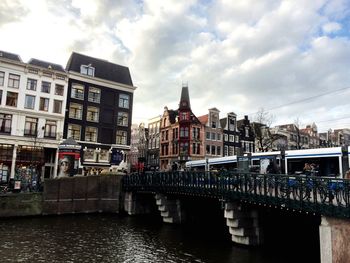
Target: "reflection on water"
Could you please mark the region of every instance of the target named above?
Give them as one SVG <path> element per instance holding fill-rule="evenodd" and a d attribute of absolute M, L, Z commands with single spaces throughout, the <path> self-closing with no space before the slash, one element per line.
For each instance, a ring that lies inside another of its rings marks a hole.
<path fill-rule="evenodd" d="M 233 245 L 230 241 L 228 235 L 223 234 L 221 230 L 208 226 L 201 229 L 191 227 L 162 224 L 158 218 L 151 218 L 141 217 L 137 218 L 114 215 L 107 215 L 96 214 L 92 215 L 72 215 L 66 216 L 5 219 L 0 220 L 0 248 L 1 262 L 146 262 L 206 262 L 239 263 L 248 262 L 252 263 L 273 262 L 286 262 L 286 257 L 282 254 L 278 254 L 257 248 L 249 248 Z"/>

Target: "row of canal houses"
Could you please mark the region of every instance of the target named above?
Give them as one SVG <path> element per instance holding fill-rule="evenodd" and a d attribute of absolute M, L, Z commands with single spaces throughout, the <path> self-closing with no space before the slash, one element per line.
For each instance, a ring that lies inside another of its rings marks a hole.
<path fill-rule="evenodd" d="M 350 145 L 350 129 L 330 130 L 326 133 L 317 133 L 317 127 L 314 123 L 303 128 L 299 128 L 297 124 L 291 124 L 281 125 L 270 128 L 265 124 L 252 121 L 246 116 L 239 120 L 234 112 L 227 113 L 224 118 L 220 118 L 220 111 L 215 107 L 208 110 L 208 114 L 196 117 L 191 108 L 188 86 L 183 86 L 180 97 L 179 106 L 177 110 L 171 110 L 165 107 L 162 115 L 149 119 L 147 128 L 144 123 L 132 125 L 130 160 L 131 170 L 136 171 L 148 169 L 164 171 L 178 169 L 183 169 L 185 161 L 226 156 L 241 155 L 256 152 L 297 149 L 304 149 Z"/>
<path fill-rule="evenodd" d="M 128 68 L 100 59 L 73 52 L 70 57 L 65 68 L 57 64 L 33 58 L 24 63 L 19 55 L 0 50 L 0 177 L 1 183 L 6 183 L 11 179 L 31 182 L 56 177 L 58 172 L 59 162 L 59 145 L 63 143 L 68 139 L 79 145 L 79 160 L 74 163 L 76 171 L 81 174 L 95 174 L 104 170 L 118 169 L 125 161 L 125 157 L 130 149 L 130 137 L 134 87 Z"/>
<path fill-rule="evenodd" d="M 202 159 L 206 157 L 216 157 L 250 153 L 255 151 L 254 144 L 254 134 L 247 115 L 241 120 L 237 120 L 237 115 L 232 112 L 227 114 L 225 118 L 219 119 L 220 111 L 216 108 L 210 108 L 208 114 L 198 117 L 192 112 L 188 86 L 183 86 L 181 92 L 178 110 L 172 110 L 165 107 L 162 115 L 153 118 L 148 121 L 147 129 L 144 124 L 136 125 L 132 125 L 132 136 L 130 157 L 131 171 L 148 169 L 165 171 L 175 169 L 183 169 L 185 161 Z"/>

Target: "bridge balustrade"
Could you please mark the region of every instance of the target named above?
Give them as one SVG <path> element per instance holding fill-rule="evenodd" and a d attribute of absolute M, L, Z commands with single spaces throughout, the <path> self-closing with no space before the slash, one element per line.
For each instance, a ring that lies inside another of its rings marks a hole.
<path fill-rule="evenodd" d="M 350 200 L 350 181 L 346 179 L 340 179 L 332 177 L 327 177 L 294 175 L 266 174 L 250 173 L 235 171 L 211 172 L 175 171 L 177 172 L 157 172 L 135 173 L 124 176 L 123 181 L 123 191 L 146 192 L 182 195 L 205 196 L 227 201 L 231 201 L 236 200 L 261 205 L 278 207 L 312 213 L 342 218 L 350 218 L 350 212 L 349 206 Z"/>

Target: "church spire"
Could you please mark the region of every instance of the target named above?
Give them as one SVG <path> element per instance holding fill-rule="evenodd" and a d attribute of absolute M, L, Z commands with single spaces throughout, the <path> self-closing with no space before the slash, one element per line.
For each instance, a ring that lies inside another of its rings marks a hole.
<path fill-rule="evenodd" d="M 183 84 L 181 94 L 180 102 L 179 106 L 179 110 L 190 110 L 191 108 L 190 103 L 189 92 L 187 84 Z"/>

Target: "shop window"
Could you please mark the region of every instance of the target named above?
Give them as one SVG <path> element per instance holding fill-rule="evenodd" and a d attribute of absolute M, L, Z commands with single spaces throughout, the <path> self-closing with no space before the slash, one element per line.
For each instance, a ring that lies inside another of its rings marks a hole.
<path fill-rule="evenodd" d="M 109 160 L 109 151 L 105 149 L 101 149 L 99 156 L 99 161 L 102 162 L 108 162 Z"/>
<path fill-rule="evenodd" d="M 91 148 L 86 148 L 88 149 L 84 149 L 84 161 L 94 161 L 95 159 L 95 150 Z"/>
<path fill-rule="evenodd" d="M 12 161 L 13 151 L 13 145 L 5 144 L 0 144 L 0 167 L 3 162 L 10 162 Z"/>

